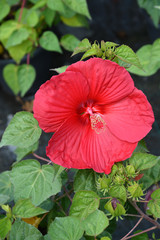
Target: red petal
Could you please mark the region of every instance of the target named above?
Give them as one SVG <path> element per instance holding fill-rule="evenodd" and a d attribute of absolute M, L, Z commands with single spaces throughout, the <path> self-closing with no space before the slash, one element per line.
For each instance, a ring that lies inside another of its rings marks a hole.
<path fill-rule="evenodd" d="M 87 98 L 89 90 L 88 84 L 82 74 L 77 72 L 66 72 L 59 75 L 53 77 L 48 81 L 42 85 L 35 95 L 34 106 L 33 105 L 34 116 L 38 121 L 40 126 L 44 131 L 48 132 L 52 132 L 56 131 L 63 122 L 72 115 L 76 113 L 77 105 L 84 101 L 85 102 Z"/>
<path fill-rule="evenodd" d="M 78 121 L 77 115 L 73 116 L 69 119 L 64 122 L 64 123 L 59 129 L 53 136 L 50 140 L 47 148 L 46 151 L 47 156 L 55 163 L 67 168 L 74 168 L 83 169 L 88 168 L 88 164 L 83 161 L 81 144 L 83 140 L 83 135 L 87 126 L 83 126 L 79 120 Z"/>
<path fill-rule="evenodd" d="M 70 71 L 74 72 L 77 71 L 82 73 L 84 77 L 88 80 L 90 87 L 90 91 L 89 98 L 97 101 L 102 104 L 108 104 L 119 100 L 122 99 L 128 95 L 132 92 L 134 88 L 134 84 L 132 79 L 130 75 L 126 70 L 126 69 L 122 67 L 115 63 L 108 60 L 104 60 L 99 58 L 92 58 L 84 62 L 82 61 L 81 61 L 74 64 L 68 67 L 66 71 Z"/>
<path fill-rule="evenodd" d="M 90 125 L 82 125 L 76 115 L 67 120 L 53 136 L 49 142 L 47 149 L 47 155 L 54 163 L 64 166 L 62 167 L 81 169 L 91 168 L 98 172 L 104 172 L 109 175 L 112 165 L 116 162 L 124 160 L 130 157 L 132 153 L 137 145 L 137 143 L 130 143 L 122 141 L 117 138 L 106 128 L 105 132 L 99 134 L 95 133 L 95 131 L 91 129 Z"/>
<path fill-rule="evenodd" d="M 149 131 L 151 130 L 153 122 L 154 122 L 154 117 L 151 105 L 149 103 L 145 95 L 139 90 L 135 88 L 134 90 L 129 96 L 118 102 L 111 104 L 107 107 L 106 114 L 104 117 L 106 124 L 112 133 L 120 139 L 125 141 L 132 142 L 137 142 L 146 136 Z"/>
<path fill-rule="evenodd" d="M 88 164 L 89 166 L 87 167 L 93 168 L 94 171 L 99 172 L 104 172 L 105 174 L 109 174 L 114 163 L 117 162 L 125 160 L 131 156 L 133 152 L 137 145 L 137 143 L 130 143 L 123 141 L 122 141 L 117 138 L 110 132 L 108 128 L 106 128 L 105 132 L 98 134 L 96 134 L 94 130 L 88 132 L 83 139 L 82 150 L 83 148 L 83 156 L 85 160 Z"/>

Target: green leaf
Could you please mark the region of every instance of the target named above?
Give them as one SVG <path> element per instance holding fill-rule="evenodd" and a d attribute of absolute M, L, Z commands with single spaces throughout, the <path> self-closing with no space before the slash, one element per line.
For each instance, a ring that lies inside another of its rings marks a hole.
<path fill-rule="evenodd" d="M 70 210 L 70 215 L 72 216 L 76 216 L 82 219 L 85 219 L 89 214 L 93 212 L 99 207 L 100 199 L 100 198 L 95 192 L 91 191 L 79 191 L 75 193 Z"/>
<path fill-rule="evenodd" d="M 148 188 L 152 185 L 158 183 L 156 182 L 160 181 L 160 159 L 157 159 L 157 164 L 151 168 L 144 171 L 144 175 L 142 179 L 139 181 L 143 183 L 144 188 Z"/>
<path fill-rule="evenodd" d="M 17 29 L 18 29 L 18 24 L 19 26 L 18 22 L 17 22 L 14 20 L 7 20 L 9 21 L 5 21 L 0 27 L 0 40 L 3 40 L 8 38 L 12 33 L 14 31 Z"/>
<path fill-rule="evenodd" d="M 18 1 L 20 0 L 6 0 L 6 1 L 10 6 L 15 5 L 20 2 Z"/>
<path fill-rule="evenodd" d="M 22 23 L 31 27 L 35 27 L 37 24 L 39 20 L 39 17 L 37 11 L 32 8 L 30 9 L 23 8 L 23 10 L 21 18 L 21 23 Z M 16 16 L 15 17 L 18 22 L 19 16 L 21 13 L 21 9 L 20 9 L 16 12 Z"/>
<path fill-rule="evenodd" d="M 73 35 L 69 34 L 65 34 L 67 35 L 62 36 L 60 40 L 60 43 L 64 49 L 70 51 L 74 51 L 74 50 L 78 45 L 80 41 L 80 40 Z"/>
<path fill-rule="evenodd" d="M 6 48 L 10 48 L 9 47 L 17 45 L 21 43 L 28 38 L 29 34 L 30 34 L 26 28 L 20 28 L 16 30 L 10 35 L 10 36 L 7 41 L 6 46 Z"/>
<path fill-rule="evenodd" d="M 54 19 L 56 15 L 56 11 L 52 10 L 48 8 L 46 8 L 43 12 L 45 19 L 46 23 L 51 27 Z"/>
<path fill-rule="evenodd" d="M 149 201 L 147 205 L 147 207 L 150 209 L 147 209 L 147 212 L 151 213 L 155 218 L 160 218 L 160 189 L 156 189 L 151 195 L 152 200 Z"/>
<path fill-rule="evenodd" d="M 7 217 L 3 217 L 5 218 L 0 219 L 0 236 L 3 240 L 5 238 L 8 233 L 11 229 L 12 223 L 11 225 L 11 220 Z"/>
<path fill-rule="evenodd" d="M 156 5 L 160 5 L 160 0 L 151 0 L 153 1 L 147 0 L 148 1 L 144 0 L 146 1 L 142 0 L 138 0 L 138 3 L 140 7 L 145 9 L 151 17 L 153 21 L 153 22 L 157 28 L 159 26 L 160 14 L 160 13 L 159 9 L 156 9 L 155 7 Z"/>
<path fill-rule="evenodd" d="M 90 49 L 84 53 L 81 59 L 82 60 L 89 57 L 96 55 L 97 55 L 98 51 L 97 53 L 97 49 L 93 48 Z"/>
<path fill-rule="evenodd" d="M 136 53 L 142 65 L 144 71 L 142 71 L 141 69 L 134 67 L 136 66 L 131 66 L 128 70 L 129 72 L 142 76 L 150 76 L 157 72 L 157 71 L 160 67 L 159 54 L 160 56 L 160 38 L 154 41 L 153 45 L 148 44 L 146 45 L 145 45 L 139 49 Z"/>
<path fill-rule="evenodd" d="M 134 182 L 131 186 L 128 186 L 128 192 L 131 194 L 132 198 L 137 198 L 143 196 L 143 192 L 142 189 L 138 183 Z"/>
<path fill-rule="evenodd" d="M 18 77 L 17 73 L 18 69 L 18 66 L 14 64 L 9 64 L 5 66 L 3 70 L 3 76 L 5 80 L 5 81 L 9 87 L 13 92 L 16 96 L 18 94 L 20 89 L 19 88 Z"/>
<path fill-rule="evenodd" d="M 110 212 L 113 217 L 118 217 L 122 215 L 125 215 L 126 211 L 122 204 L 116 203 L 116 208 L 115 209 L 113 208 L 111 200 L 109 201 L 105 204 L 104 208 Z"/>
<path fill-rule="evenodd" d="M 41 214 L 46 213 L 47 211 L 39 207 L 34 206 L 31 201 L 30 199 L 22 199 L 24 200 L 20 200 L 17 202 L 16 203 L 12 210 L 12 213 L 15 217 L 20 218 L 29 218 L 40 215 Z"/>
<path fill-rule="evenodd" d="M 43 237 L 39 230 L 33 226 L 29 224 L 25 223 L 27 222 L 21 221 L 20 219 L 16 219 L 14 223 L 11 230 L 10 234 L 10 238 L 8 239 L 13 240 L 38 240 L 43 239 Z"/>
<path fill-rule="evenodd" d="M 86 0 L 78 0 L 80 1 L 74 0 L 64 0 L 64 3 L 70 8 L 74 11 L 87 17 L 90 19 L 91 19 L 90 13 L 89 12 Z"/>
<path fill-rule="evenodd" d="M 150 151 L 148 150 L 145 142 L 143 138 L 141 141 L 139 141 L 137 146 L 135 150 L 133 151 L 136 152 L 144 152 L 145 153 Z"/>
<path fill-rule="evenodd" d="M 62 67 L 51 69 L 52 70 L 58 72 L 56 73 L 61 73 L 65 72 L 68 66 L 62 66 Z"/>
<path fill-rule="evenodd" d="M 86 38 L 82 40 L 79 44 L 74 50 L 74 51 L 72 55 L 73 56 L 81 52 L 84 52 L 90 49 L 91 47 L 91 45 L 88 39 Z"/>
<path fill-rule="evenodd" d="M 49 51 L 55 51 L 61 53 L 62 51 L 60 47 L 59 42 L 57 37 L 53 32 L 49 31 L 45 31 L 40 38 L 39 42 L 40 42 L 41 47 Z"/>
<path fill-rule="evenodd" d="M 26 40 L 24 41 L 20 44 L 15 46 L 10 47 L 7 49 L 10 55 L 16 62 L 17 63 L 19 64 L 22 59 L 27 53 L 31 52 L 31 51 L 33 47 L 33 42 L 31 41 Z M 29 37 L 30 39 L 30 36 Z"/>
<path fill-rule="evenodd" d="M 137 67 L 142 69 L 142 66 L 135 52 L 129 47 L 125 45 L 121 45 L 121 46 L 116 48 L 115 51 L 116 52 L 113 52 L 116 57 L 122 61 L 129 64 L 134 65 Z"/>
<path fill-rule="evenodd" d="M 0 143 L 0 147 L 7 145 L 13 145 L 22 148 L 25 146 L 26 148 L 32 145 L 36 142 L 37 142 L 41 134 L 42 130 L 39 128 L 37 120 L 33 117 L 33 114 L 28 112 L 23 111 L 21 112 L 16 113 L 10 122 L 3 135 Z"/>
<path fill-rule="evenodd" d="M 28 64 L 22 64 L 24 65 L 20 65 L 18 69 L 18 80 L 21 94 L 22 98 L 28 90 L 29 90 L 32 85 L 34 81 L 36 76 L 36 72 L 33 66 Z"/>
<path fill-rule="evenodd" d="M 155 156 L 151 154 L 146 153 L 142 153 L 138 152 L 136 154 L 135 152 L 129 160 L 129 163 L 134 166 L 135 169 L 138 170 L 143 170 L 151 168 L 156 165 L 157 162 L 160 158 L 160 157 Z"/>
<path fill-rule="evenodd" d="M 83 170 L 78 170 L 78 171 L 75 177 L 74 182 L 74 191 L 76 192 L 80 190 L 87 190 L 96 191 L 96 174 L 93 170 L 87 169 Z"/>
<path fill-rule="evenodd" d="M 49 237 L 50 240 L 78 240 L 82 237 L 84 230 L 82 229 L 80 220 L 78 218 L 71 216 L 67 216 L 69 217 L 56 217 L 54 221 L 50 225 L 48 233 Z"/>
<path fill-rule="evenodd" d="M 92 213 L 85 219 L 83 223 L 86 234 L 90 236 L 96 236 L 103 232 L 105 228 L 109 225 L 109 221 L 107 217 L 104 213 L 105 212 L 99 211 L 101 210 L 97 210 Z"/>
<path fill-rule="evenodd" d="M 47 6 L 52 10 L 60 12 L 64 12 L 65 11 L 65 7 L 63 1 L 62 0 L 56 1 L 58 0 L 47 0 Z"/>
<path fill-rule="evenodd" d="M 2 194 L 0 194 L 0 205 L 4 204 L 8 202 L 10 198 L 10 196 Z"/>
<path fill-rule="evenodd" d="M 0 21 L 7 16 L 10 11 L 10 7 L 9 4 L 8 4 L 3 0 L 1 0 L 0 3 Z"/>
<path fill-rule="evenodd" d="M 12 170 L 11 175 L 11 180 L 14 186 L 14 193 L 16 202 L 18 199 L 30 198 L 33 204 L 37 206 L 51 196 L 61 191 L 61 181 L 59 176 L 55 171 L 54 167 L 50 165 L 43 165 L 41 166 L 39 162 L 35 160 L 24 160 L 19 163 L 16 164 Z"/>
<path fill-rule="evenodd" d="M 0 193 L 6 196 L 8 196 L 9 200 L 8 198 L 8 202 L 13 200 L 13 186 L 10 179 L 10 172 L 8 171 L 6 171 L 0 174 Z"/>
<path fill-rule="evenodd" d="M 15 152 L 17 156 L 17 162 L 21 160 L 27 155 L 32 152 L 36 151 L 38 148 L 39 142 L 37 142 L 27 148 L 18 148 L 20 147 L 16 148 Z"/>
<path fill-rule="evenodd" d="M 113 198 L 117 198 L 125 202 L 126 202 L 127 198 L 127 195 L 125 187 L 122 185 L 123 186 L 119 185 L 114 185 L 110 187 L 109 193 Z"/>
<path fill-rule="evenodd" d="M 40 0 L 36 3 L 35 4 L 31 9 L 34 10 L 42 7 L 46 5 L 47 1 L 48 0 Z"/>
<path fill-rule="evenodd" d="M 66 17 L 62 16 L 60 17 L 63 23 L 69 26 L 74 27 L 88 27 L 88 22 L 85 16 L 79 15 L 81 14 L 77 14 L 71 17 Z"/>

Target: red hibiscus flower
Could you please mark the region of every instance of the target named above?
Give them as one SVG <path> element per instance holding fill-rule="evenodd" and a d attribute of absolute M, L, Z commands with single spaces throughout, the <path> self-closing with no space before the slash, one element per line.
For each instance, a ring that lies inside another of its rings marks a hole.
<path fill-rule="evenodd" d="M 152 109 L 145 95 L 135 87 L 132 79 L 128 72 L 117 64 L 110 61 L 97 58 L 92 58 L 85 62 L 81 61 L 71 65 L 67 69 L 64 73 L 54 76 L 40 87 L 35 96 L 34 107 L 34 116 L 38 121 L 41 128 L 46 132 L 55 132 L 49 142 L 46 152 L 47 156 L 55 163 L 68 168 L 75 168 L 80 169 L 91 168 L 98 172 L 110 173 L 112 165 L 116 162 L 125 160 L 131 156 L 137 144 L 151 129 L 154 118 Z"/>

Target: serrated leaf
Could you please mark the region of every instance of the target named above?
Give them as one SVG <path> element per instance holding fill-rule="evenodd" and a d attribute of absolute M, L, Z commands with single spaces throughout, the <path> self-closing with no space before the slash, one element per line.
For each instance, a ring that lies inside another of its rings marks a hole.
<path fill-rule="evenodd" d="M 18 70 L 18 66 L 14 64 L 9 64 L 5 66 L 3 70 L 3 76 L 5 80 L 5 81 L 9 87 L 13 92 L 16 96 L 18 94 L 20 89 L 19 90 L 18 76 L 17 72 Z"/>
<path fill-rule="evenodd" d="M 0 193 L 4 195 L 9 197 L 8 201 L 12 201 L 13 199 L 13 186 L 10 179 L 10 172 L 8 171 L 6 171 L 0 174 Z"/>
<path fill-rule="evenodd" d="M 122 185 L 123 186 L 119 185 L 114 185 L 110 187 L 109 193 L 113 198 L 117 198 L 125 202 L 126 202 L 127 198 L 127 195 L 125 187 Z"/>
<path fill-rule="evenodd" d="M 81 228 L 81 223 L 79 219 L 75 217 L 71 216 L 67 216 L 69 217 L 56 217 L 54 221 L 51 224 L 49 228 L 48 235 L 50 240 L 79 240 L 82 236 L 84 231 L 82 227 Z"/>
<path fill-rule="evenodd" d="M 74 50 L 74 51 L 72 55 L 73 56 L 81 52 L 84 52 L 90 49 L 91 47 L 91 45 L 88 39 L 86 38 L 82 40 L 79 44 Z"/>
<path fill-rule="evenodd" d="M 105 212 L 99 211 L 101 210 L 97 210 L 92 213 L 84 220 L 83 224 L 86 234 L 87 235 L 92 236 L 96 236 L 103 232 L 105 228 L 109 225 L 109 221 L 107 217 L 104 213 Z"/>
<path fill-rule="evenodd" d="M 61 190 L 61 181 L 59 175 L 57 177 L 54 167 L 50 165 L 43 165 L 41 166 L 39 162 L 35 160 L 24 160 L 17 164 L 16 164 L 12 170 L 11 175 L 11 180 L 14 186 L 14 192 L 16 202 L 17 200 L 26 198 L 30 198 L 33 204 L 37 206 L 51 196 L 57 193 Z"/>
<path fill-rule="evenodd" d="M 98 51 L 97 53 L 97 49 L 93 48 L 92 48 L 88 50 L 83 54 L 83 55 L 81 59 L 82 60 L 89 57 L 96 55 L 97 55 Z"/>
<path fill-rule="evenodd" d="M 10 8 L 9 3 L 8 5 L 5 1 L 1 1 L 0 6 L 0 21 L 7 16 L 10 11 Z"/>
<path fill-rule="evenodd" d="M 146 153 L 142 153 L 138 152 L 136 154 L 135 152 L 129 160 L 129 163 L 134 166 L 135 169 L 138 170 L 143 170 L 151 168 L 156 165 L 157 162 L 160 158 L 160 157 L 155 156 L 151 154 Z"/>
<path fill-rule="evenodd" d="M 74 0 L 64 0 L 64 3 L 70 8 L 74 11 L 87 17 L 90 19 L 91 19 L 90 13 L 89 12 L 86 0 L 78 0 L 80 1 Z"/>
<path fill-rule="evenodd" d="M 121 46 L 116 48 L 115 51 L 116 52 L 113 52 L 116 57 L 120 59 L 120 60 L 132 65 L 134 65 L 139 68 L 142 69 L 143 69 L 143 68 L 135 52 L 129 47 L 125 45 L 121 45 Z"/>
<path fill-rule="evenodd" d="M 77 191 L 74 196 L 70 210 L 70 215 L 72 216 L 76 216 L 82 219 L 84 219 L 90 214 L 96 210 L 99 206 L 100 200 L 100 198 L 95 192 L 91 191 Z"/>
<path fill-rule="evenodd" d="M 60 40 L 60 43 L 64 49 L 70 51 L 74 51 L 74 50 L 78 45 L 80 41 L 80 40 L 73 35 L 71 34 L 67 34 L 63 36 L 62 36 Z"/>
<path fill-rule="evenodd" d="M 14 31 L 17 29 L 18 29 L 18 22 L 17 22 L 14 20 L 7 20 L 9 21 L 5 21 L 0 27 L 0 40 L 3 40 L 8 38 L 12 33 Z"/>
<path fill-rule="evenodd" d="M 139 49 L 136 53 L 136 54 L 138 57 L 144 70 L 144 71 L 135 67 L 136 66 L 131 66 L 128 70 L 129 72 L 142 76 L 150 76 L 157 72 L 157 71 L 160 67 L 159 54 L 160 56 L 160 38 L 159 38 L 152 44 L 154 45 L 149 44 L 145 45 Z"/>
<path fill-rule="evenodd" d="M 75 16 L 69 17 L 60 16 L 61 21 L 65 24 L 72 27 L 88 27 L 88 22 L 85 16 L 78 14 L 73 15 Z"/>
<path fill-rule="evenodd" d="M 118 46 L 119 44 L 112 42 L 106 41 L 108 42 L 105 42 L 106 47 L 108 48 L 112 48 Z"/>
<path fill-rule="evenodd" d="M 24 65 L 20 65 L 18 69 L 18 80 L 21 94 L 22 98 L 28 90 L 29 90 L 32 85 L 34 81 L 36 76 L 36 72 L 33 66 L 28 64 L 22 64 Z"/>
<path fill-rule="evenodd" d="M 26 28 L 20 28 L 16 30 L 11 34 L 6 43 L 6 48 L 7 48 L 20 44 L 25 40 L 28 38 L 29 34 L 30 34 Z"/>
<path fill-rule="evenodd" d="M 24 239 L 22 240 L 38 240 L 43 239 L 43 237 L 39 230 L 33 226 L 29 224 L 25 223 L 27 222 L 21 221 L 20 219 L 16 219 L 14 223 L 11 230 L 10 234 L 10 238 L 8 239 L 13 240 L 20 239 L 20 240 Z"/>
<path fill-rule="evenodd" d="M 7 217 L 3 217 L 5 218 L 0 219 L 0 238 L 4 239 L 9 231 L 11 230 L 11 225 L 12 227 L 11 220 Z"/>
<path fill-rule="evenodd" d="M 133 198 L 137 198 L 143 196 L 143 192 L 142 189 L 138 183 L 134 182 L 131 186 L 128 186 L 128 191 L 132 197 Z"/>
<path fill-rule="evenodd" d="M 148 208 L 147 212 L 151 213 L 154 217 L 159 218 L 160 218 L 160 189 L 156 189 L 151 195 L 151 199 L 152 198 L 148 203 L 147 206 L 148 207 L 147 210 Z"/>
<path fill-rule="evenodd" d="M 80 190 L 87 190 L 96 191 L 96 174 L 93 170 L 87 169 L 83 170 L 78 170 L 78 171 L 75 177 L 74 182 L 74 191 L 76 192 Z"/>
<path fill-rule="evenodd" d="M 55 51 L 61 53 L 62 51 L 60 47 L 59 42 L 57 37 L 54 33 L 50 31 L 45 31 L 47 32 L 44 32 L 40 38 L 39 42 L 40 42 L 41 47 L 49 51 Z"/>
<path fill-rule="evenodd" d="M 25 199 L 17 201 L 15 205 L 12 210 L 12 213 L 15 217 L 20 218 L 29 218 L 40 215 L 41 214 L 46 213 L 47 211 L 39 207 L 34 206 L 31 201 L 30 199 Z"/>
<path fill-rule="evenodd" d="M 36 142 L 37 142 L 40 136 L 42 131 L 39 127 L 37 120 L 34 118 L 32 113 L 21 111 L 23 112 L 20 112 L 16 113 L 10 122 L 3 135 L 0 143 L 0 147 L 7 145 L 13 145 L 22 148 L 25 146 L 26 147 L 28 147 L 32 145 Z"/>

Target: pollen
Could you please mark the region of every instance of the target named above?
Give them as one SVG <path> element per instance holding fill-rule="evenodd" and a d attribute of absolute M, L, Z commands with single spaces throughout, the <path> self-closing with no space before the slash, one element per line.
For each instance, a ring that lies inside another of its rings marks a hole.
<path fill-rule="evenodd" d="M 106 123 L 105 122 L 100 115 L 96 113 L 97 114 L 93 114 L 90 116 L 91 126 L 92 129 L 95 130 L 96 133 L 99 134 L 105 131 L 106 127 Z"/>

